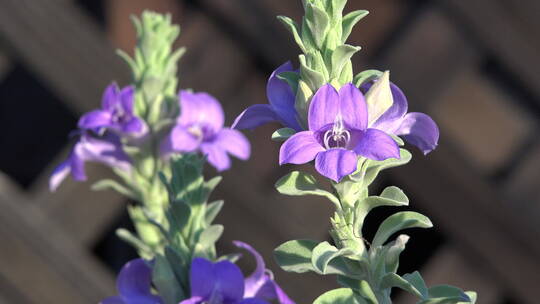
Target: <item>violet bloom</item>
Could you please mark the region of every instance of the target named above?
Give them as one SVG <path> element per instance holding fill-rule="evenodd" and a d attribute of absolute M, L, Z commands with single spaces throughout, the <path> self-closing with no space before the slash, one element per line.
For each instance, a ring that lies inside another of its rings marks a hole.
<path fill-rule="evenodd" d="M 416 146 L 425 154 L 429 153 L 436 148 L 439 137 L 439 130 L 432 118 L 425 114 L 416 112 L 407 113 L 408 107 L 407 99 L 401 89 L 394 84 L 389 82 L 393 102 L 389 108 L 379 117 L 370 118 L 369 127 L 378 129 L 387 133 L 403 137 L 409 143 Z M 370 89 L 375 87 L 373 82 L 362 85 L 361 90 L 369 94 Z M 377 107 L 385 101 L 374 99 L 372 107 Z M 385 81 L 386 74 L 377 81 Z"/>
<path fill-rule="evenodd" d="M 82 132 L 78 141 L 74 146 L 67 160 L 61 163 L 53 172 L 50 178 L 49 185 L 50 191 L 54 192 L 63 180 L 70 174 L 77 181 L 85 181 L 87 178 L 85 172 L 85 162 L 90 161 L 99 162 L 107 165 L 111 167 L 126 171 L 131 170 L 131 162 L 128 156 L 123 150 L 119 139 L 116 135 L 108 134 L 102 137 L 95 137 L 87 132 Z"/>
<path fill-rule="evenodd" d="M 345 176 L 352 174 L 357 168 L 358 156 L 363 156 L 367 158 L 380 161 L 390 158 L 400 158 L 399 146 L 389 135 L 382 131 L 372 128 L 368 128 L 368 115 L 367 104 L 361 91 L 351 83 L 344 85 L 338 92 L 332 85 L 327 84 L 320 88 L 314 96 L 311 102 L 308 113 L 308 120 L 309 130 L 297 133 L 288 139 L 282 146 L 280 150 L 280 164 L 303 164 L 315 160 L 315 166 L 318 172 L 334 181 L 338 182 Z"/>
<path fill-rule="evenodd" d="M 180 304 L 200 304 L 204 303 L 211 304 L 269 304 L 269 301 L 276 300 L 281 304 L 294 304 L 266 272 L 264 263 L 260 255 L 250 246 L 244 243 L 236 241 L 235 245 L 249 251 L 255 257 L 257 264 L 256 270 L 251 276 L 245 279 L 239 268 L 233 263 L 229 261 L 222 261 L 214 263 L 202 258 L 195 258 L 192 263 L 190 272 L 191 298 L 180 302 Z"/>
<path fill-rule="evenodd" d="M 143 136 L 147 129 L 145 122 L 134 114 L 133 110 L 134 102 L 134 90 L 133 86 L 124 87 L 121 91 L 114 82 L 106 88 L 102 100 L 102 109 L 92 111 L 82 116 L 78 123 L 79 128 L 97 131 L 107 128 L 123 135 Z"/>
<path fill-rule="evenodd" d="M 194 93 L 186 91 L 181 91 L 179 95 L 181 110 L 181 114 L 175 126 L 162 144 L 162 153 L 166 155 L 175 152 L 193 152 L 199 150 L 208 158 L 209 163 L 213 165 L 219 172 L 230 168 L 230 162 L 229 154 L 246 161 L 250 155 L 250 146 L 249 142 L 241 132 L 228 128 L 224 128 L 224 114 L 220 103 L 214 98 L 208 94 L 204 93 Z"/>
<path fill-rule="evenodd" d="M 163 304 L 161 298 L 151 293 L 151 289 L 152 269 L 148 266 L 144 260 L 139 258 L 131 261 L 124 265 L 117 279 L 117 289 L 120 295 L 107 298 L 99 304 Z"/>
<path fill-rule="evenodd" d="M 269 104 L 257 104 L 249 107 L 238 116 L 232 126 L 235 129 L 252 129 L 269 122 L 277 121 L 284 125 L 297 131 L 303 130 L 296 119 L 297 113 L 295 107 L 295 94 L 290 87 L 287 82 L 282 80 L 277 77 L 281 72 L 292 72 L 293 68 L 291 63 L 287 62 L 273 72 L 267 84 L 267 96 L 269 100 Z"/>

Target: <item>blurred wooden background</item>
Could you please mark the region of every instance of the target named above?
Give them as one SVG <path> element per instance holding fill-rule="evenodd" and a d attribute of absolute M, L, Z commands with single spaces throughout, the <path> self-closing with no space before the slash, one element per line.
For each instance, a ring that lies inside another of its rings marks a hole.
<path fill-rule="evenodd" d="M 183 29 L 179 44 L 190 49 L 180 65 L 181 87 L 210 92 L 223 102 L 229 124 L 242 109 L 254 103 L 265 103 L 265 81 L 272 70 L 287 60 L 297 58 L 298 52 L 287 31 L 275 20 L 275 14 L 288 15 L 298 20 L 302 13 L 300 1 L 282 0 L 58 0 L 54 1 L 4 0 L 0 1 L 0 263 L 0 303 L 94 303 L 115 292 L 114 274 L 134 253 L 114 236 L 115 228 L 126 225 L 125 199 L 111 192 L 90 192 L 88 183 L 65 182 L 56 194 L 48 193 L 46 185 L 51 169 L 65 157 L 70 147 L 67 136 L 80 114 L 98 106 L 103 88 L 113 79 L 124 85 L 129 82 L 129 72 L 114 53 L 114 48 L 133 49 L 134 35 L 128 16 L 147 9 L 171 13 Z M 428 231 L 409 231 L 412 238 L 403 257 L 401 273 L 419 268 L 429 284 L 448 283 L 480 292 L 479 304 L 537 303 L 537 287 L 540 280 L 540 208 L 540 140 L 537 134 L 540 117 L 540 38 L 539 2 L 535 0 L 355 0 L 346 9 L 368 9 L 372 13 L 358 25 L 350 39 L 364 49 L 355 59 L 355 72 L 370 68 L 391 69 L 393 79 L 407 93 L 411 110 L 428 112 L 439 124 L 442 134 L 439 148 L 426 158 L 415 150 L 413 163 L 386 173 L 375 191 L 393 183 L 408 192 L 412 207 L 431 216 L 437 228 Z M 331 205 L 317 198 L 294 198 L 278 195 L 271 185 L 289 169 L 277 167 L 278 145 L 269 140 L 273 125 L 249 133 L 254 153 L 249 162 L 236 162 L 214 196 L 226 199 L 227 205 L 218 220 L 227 227 L 220 250 L 233 251 L 230 240 L 238 239 L 251 243 L 263 253 L 280 283 L 298 303 L 310 303 L 319 294 L 334 287 L 333 279 L 284 273 L 274 264 L 270 251 L 281 242 L 296 238 L 327 239 Z M 111 174 L 104 167 L 88 166 L 88 175 L 94 179 Z M 370 218 L 368 225 L 372 228 L 392 210 L 382 209 Z M 412 299 L 396 292 L 396 303 L 415 303 Z"/>

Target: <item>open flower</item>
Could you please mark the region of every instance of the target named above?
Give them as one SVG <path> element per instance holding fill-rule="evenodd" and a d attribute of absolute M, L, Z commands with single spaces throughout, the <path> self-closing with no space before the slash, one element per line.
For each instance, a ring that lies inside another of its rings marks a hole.
<path fill-rule="evenodd" d="M 134 100 L 134 89 L 131 85 L 120 90 L 115 82 L 106 88 L 102 100 L 102 109 L 92 111 L 82 116 L 78 123 L 79 128 L 84 129 L 99 131 L 106 128 L 122 135 L 141 136 L 146 132 L 147 128 L 145 122 L 134 114 L 133 110 Z"/>
<path fill-rule="evenodd" d="M 384 87 L 380 89 L 390 90 L 392 99 L 392 103 L 385 107 L 385 101 L 381 98 L 373 98 L 367 102 L 371 108 L 379 108 L 383 107 L 387 108 L 382 115 L 375 117 L 371 117 L 368 123 L 369 127 L 378 129 L 387 133 L 403 137 L 409 143 L 416 146 L 425 154 L 429 153 L 436 148 L 439 137 L 439 130 L 432 118 L 425 114 L 416 112 L 407 113 L 408 107 L 408 103 L 406 97 L 399 87 L 394 84 L 389 82 L 387 71 L 383 76 L 376 81 L 367 83 L 361 86 L 361 90 L 367 94 L 371 91 L 377 88 L 375 84 L 379 83 Z"/>
<path fill-rule="evenodd" d="M 199 150 L 208 158 L 209 163 L 213 165 L 219 172 L 230 168 L 230 159 L 228 154 L 232 154 L 238 158 L 244 160 L 248 159 L 250 155 L 250 144 L 243 134 L 238 131 L 223 127 L 224 121 L 224 116 L 222 108 L 219 102 L 207 93 L 194 93 L 186 91 L 180 91 L 181 116 L 177 119 L 177 124 L 163 142 L 161 148 L 163 154 L 167 155 L 174 152 L 193 152 Z"/>
<path fill-rule="evenodd" d="M 250 246 L 244 243 L 236 241 L 234 244 L 239 247 L 247 250 L 255 257 L 257 264 L 256 270 L 251 276 L 245 279 L 240 269 L 233 263 L 229 261 L 222 261 L 213 263 L 203 258 L 196 258 L 192 261 L 190 273 L 191 298 L 180 302 L 180 304 L 200 304 L 204 303 L 213 304 L 269 304 L 269 301 L 276 300 L 281 304 L 294 304 L 268 274 L 261 256 Z"/>
<path fill-rule="evenodd" d="M 80 135 L 78 142 L 74 146 L 67 160 L 61 163 L 53 172 L 50 178 L 49 183 L 50 191 L 54 192 L 60 184 L 70 173 L 74 180 L 79 181 L 85 181 L 87 178 L 85 172 L 85 162 L 90 161 L 99 162 L 107 165 L 111 167 L 127 171 L 131 170 L 131 162 L 128 156 L 122 149 L 119 138 L 115 135 L 108 133 L 101 137 L 96 137 L 87 132 L 83 131 Z"/>
<path fill-rule="evenodd" d="M 296 119 L 297 113 L 295 107 L 295 95 L 287 82 L 282 80 L 277 77 L 281 72 L 292 72 L 293 68 L 291 63 L 287 62 L 273 72 L 267 84 L 267 96 L 270 104 L 257 104 L 249 107 L 238 116 L 232 126 L 235 129 L 252 129 L 269 122 L 277 121 L 284 125 L 297 131 L 301 131 L 302 129 Z"/>
<path fill-rule="evenodd" d="M 162 300 L 157 296 L 151 293 L 152 270 L 143 259 L 135 259 L 124 265 L 117 279 L 117 289 L 120 295 L 107 298 L 99 304 L 163 304 Z"/>
<path fill-rule="evenodd" d="M 368 115 L 367 104 L 361 91 L 351 83 L 344 85 L 338 92 L 331 84 L 326 84 L 317 91 L 310 104 L 308 115 L 308 122 L 309 130 L 297 133 L 288 139 L 281 147 L 279 159 L 280 164 L 303 164 L 315 160 L 315 166 L 318 172 L 338 183 L 343 177 L 353 173 L 357 168 L 357 160 L 359 155 L 374 160 L 384 160 L 390 158 L 399 158 L 399 147 L 392 137 L 380 130 L 368 127 Z"/>

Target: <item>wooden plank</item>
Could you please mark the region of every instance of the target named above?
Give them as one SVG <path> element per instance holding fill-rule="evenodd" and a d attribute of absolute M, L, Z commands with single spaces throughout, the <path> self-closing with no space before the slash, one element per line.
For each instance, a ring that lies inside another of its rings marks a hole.
<path fill-rule="evenodd" d="M 432 286 L 443 284 L 448 284 L 467 289 L 477 291 L 480 303 L 495 303 L 504 298 L 504 288 L 498 285 L 495 279 L 486 275 L 487 271 L 477 264 L 473 264 L 454 247 L 450 243 L 439 249 L 435 254 L 420 271 L 427 285 Z M 412 304 L 417 303 L 418 299 L 406 292 L 395 301 L 399 304 Z"/>
<path fill-rule="evenodd" d="M 517 101 L 487 79 L 480 72 L 470 68 L 459 72 L 456 78 L 446 82 L 446 87 L 434 106 L 430 107 L 432 113 L 440 128 L 445 135 L 444 139 L 451 140 L 458 145 L 473 165 L 477 167 L 483 174 L 492 174 L 506 165 L 533 132 L 534 126 L 534 118 L 530 114 L 515 106 Z"/>
<path fill-rule="evenodd" d="M 26 202 L 19 191 L 15 190 L 11 182 L 4 176 L 0 176 L 0 204 L 3 210 L 0 214 L 0 232 L 3 246 L 0 252 L 0 276 L 4 277 L 33 303 L 94 303 L 106 296 L 114 293 L 114 283 L 109 272 L 82 248 L 47 218 Z M 32 292 L 28 292 L 28 288 L 32 288 Z"/>
<path fill-rule="evenodd" d="M 474 36 L 474 40 L 481 43 L 483 47 L 487 48 L 499 58 L 518 81 L 525 84 L 537 97 L 540 96 L 540 78 L 535 71 L 540 70 L 540 59 L 537 54 L 540 53 L 540 42 L 537 28 L 533 27 L 525 30 L 515 23 L 509 15 L 506 8 L 499 2 L 487 0 L 473 0 L 469 1 L 451 0 L 442 1 L 448 9 L 453 11 L 456 19 L 460 21 L 465 21 L 468 26 L 469 31 L 467 33 Z M 521 1 L 518 6 L 522 5 Z"/>

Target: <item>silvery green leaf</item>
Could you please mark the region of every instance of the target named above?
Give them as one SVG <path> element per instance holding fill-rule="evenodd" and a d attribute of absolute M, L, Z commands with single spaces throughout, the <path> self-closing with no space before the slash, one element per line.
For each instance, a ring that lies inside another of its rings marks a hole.
<path fill-rule="evenodd" d="M 379 172 L 385 169 L 391 168 L 403 165 L 409 162 L 412 158 L 412 154 L 408 151 L 402 148 L 400 151 L 400 159 L 391 158 L 383 161 L 366 160 L 363 165 L 365 169 L 361 171 L 357 174 L 351 175 L 351 179 L 362 182 L 364 187 L 368 186 L 374 181 L 377 176 Z"/>
<path fill-rule="evenodd" d="M 351 255 L 355 252 L 347 248 L 339 249 L 325 241 L 319 244 L 313 249 L 312 254 L 311 260 L 312 264 L 316 271 L 322 274 L 326 274 L 329 263 L 338 258 L 342 256 Z"/>
<path fill-rule="evenodd" d="M 314 5 L 307 3 L 306 8 L 305 17 L 306 23 L 311 33 L 311 35 L 318 49 L 322 49 L 323 44 L 327 33 L 329 29 L 329 17 L 326 12 Z"/>
<path fill-rule="evenodd" d="M 298 25 L 295 21 L 288 17 L 284 16 L 277 16 L 278 20 L 282 22 L 286 27 L 293 35 L 295 41 L 300 48 L 303 52 L 307 52 L 307 51 L 302 40 L 302 38 L 299 33 L 299 29 Z"/>
<path fill-rule="evenodd" d="M 169 207 L 166 212 L 166 217 L 168 222 L 169 228 L 169 233 L 171 236 L 175 236 L 178 234 L 182 235 L 183 237 L 187 237 L 187 232 L 188 224 L 191 218 L 192 211 L 192 207 L 182 201 L 171 201 Z"/>
<path fill-rule="evenodd" d="M 287 82 L 294 94 L 295 93 L 296 93 L 298 89 L 298 83 L 300 79 L 300 73 L 288 71 L 286 72 L 279 73 L 277 77 L 282 80 Z"/>
<path fill-rule="evenodd" d="M 345 16 L 343 17 L 342 26 L 342 37 L 341 39 L 342 43 L 346 43 L 346 42 L 350 35 L 354 26 L 362 19 L 369 14 L 369 12 L 365 10 L 358 10 L 349 13 Z"/>
<path fill-rule="evenodd" d="M 188 267 L 190 260 L 190 256 L 184 256 L 178 251 L 170 246 L 166 246 L 164 252 L 167 259 L 178 281 L 184 289 L 185 291 L 189 289 L 189 267 Z"/>
<path fill-rule="evenodd" d="M 365 219 L 368 213 L 373 209 L 377 207 L 384 206 L 394 206 L 398 207 L 403 206 L 407 206 L 409 202 L 407 197 L 402 190 L 395 186 L 391 186 L 384 189 L 380 196 L 370 196 L 364 199 L 357 202 L 355 206 L 354 230 L 362 235 L 362 227 Z"/>
<path fill-rule="evenodd" d="M 182 300 L 186 298 L 183 290 L 180 284 L 177 280 L 175 275 L 169 263 L 166 258 L 159 254 L 155 256 L 153 269 L 152 276 L 152 281 L 156 287 L 158 291 L 160 296 L 165 304 L 177 304 Z"/>
<path fill-rule="evenodd" d="M 359 89 L 364 83 L 377 79 L 382 76 L 383 72 L 382 71 L 374 70 L 367 70 L 357 74 L 354 78 L 353 82 Z"/>
<path fill-rule="evenodd" d="M 399 266 L 399 258 L 402 251 L 404 250 L 407 243 L 410 238 L 409 236 L 403 234 L 398 236 L 394 241 L 389 244 L 387 244 L 388 248 L 385 259 L 386 267 L 386 272 L 396 272 Z"/>
<path fill-rule="evenodd" d="M 298 84 L 298 90 L 296 95 L 295 104 L 295 108 L 298 114 L 298 120 L 301 126 L 307 128 L 308 123 L 307 122 L 307 116 L 309 105 L 310 100 L 313 95 L 313 91 L 305 81 L 300 80 Z"/>
<path fill-rule="evenodd" d="M 326 0 L 327 2 L 327 7 L 330 7 L 334 19 L 338 19 L 342 16 L 344 8 L 347 3 L 347 0 Z"/>
<path fill-rule="evenodd" d="M 354 293 L 350 288 L 338 288 L 340 289 L 335 289 L 327 292 L 317 298 L 312 304 L 367 304 L 367 302 L 356 295 Z"/>
<path fill-rule="evenodd" d="M 222 261 L 226 260 L 232 262 L 232 263 L 236 263 L 242 256 L 242 254 L 238 253 L 230 253 L 232 254 L 223 255 L 218 258 L 217 261 Z"/>
<path fill-rule="evenodd" d="M 431 228 L 433 225 L 431 221 L 425 216 L 419 213 L 410 211 L 405 211 L 396 213 L 385 219 L 378 229 L 373 240 L 372 245 L 374 247 L 382 246 L 388 239 L 391 235 L 401 230 L 409 228 Z"/>
<path fill-rule="evenodd" d="M 297 132 L 293 129 L 289 128 L 282 128 L 277 130 L 273 133 L 271 138 L 273 141 L 280 142 L 286 141 L 286 140 L 296 133 Z"/>
<path fill-rule="evenodd" d="M 429 299 L 418 302 L 418 304 L 452 304 L 467 303 L 471 303 L 471 298 L 464 292 L 459 288 L 447 285 L 440 285 L 429 288 L 428 293 Z"/>
<path fill-rule="evenodd" d="M 127 197 L 132 199 L 137 200 L 138 198 L 130 189 L 116 181 L 111 179 L 104 179 L 106 180 L 101 180 L 95 183 L 91 186 L 91 189 L 95 191 L 112 190 L 113 190 Z"/>
<path fill-rule="evenodd" d="M 199 246 L 202 248 L 209 248 L 214 246 L 214 245 L 221 236 L 224 230 L 224 229 L 223 225 L 214 225 L 210 226 L 202 232 L 199 238 L 199 243 L 198 241 L 197 246 Z"/>
<path fill-rule="evenodd" d="M 146 258 L 151 258 L 153 257 L 153 253 L 152 249 L 136 236 L 131 232 L 126 229 L 122 228 L 120 228 L 116 230 L 116 234 L 119 238 L 127 243 L 133 247 L 134 247 L 141 257 Z"/>
<path fill-rule="evenodd" d="M 390 74 L 387 70 L 380 78 L 378 78 L 365 95 L 366 102 L 368 107 L 369 119 L 368 125 L 370 125 L 383 115 L 394 103 L 393 97 L 390 85 Z"/>
<path fill-rule="evenodd" d="M 317 91 L 324 83 L 325 81 L 324 75 L 317 71 L 310 68 L 307 64 L 305 55 L 299 55 L 300 65 L 300 71 L 301 79 L 306 83 L 313 92 Z"/>
<path fill-rule="evenodd" d="M 274 255 L 279 266 L 284 270 L 289 272 L 304 273 L 310 271 L 315 271 L 315 270 L 311 262 L 312 250 L 318 245 L 318 241 L 308 240 L 294 240 L 283 243 L 274 250 Z"/>
<path fill-rule="evenodd" d="M 278 191 L 283 194 L 287 195 L 296 196 L 311 195 L 322 196 L 327 198 L 336 205 L 339 205 L 340 203 L 337 197 L 325 190 L 321 189 L 316 180 L 313 176 L 307 173 L 297 171 L 293 171 L 276 182 L 275 186 Z"/>
<path fill-rule="evenodd" d="M 360 286 L 358 291 L 359 293 L 364 299 L 367 303 L 374 304 L 379 304 L 379 303 L 376 296 L 368 282 L 364 280 L 360 281 Z"/>
<path fill-rule="evenodd" d="M 224 204 L 224 200 L 218 200 L 207 205 L 205 216 L 205 221 L 207 225 L 210 225 L 218 215 Z"/>
<path fill-rule="evenodd" d="M 353 55 L 360 50 L 360 47 L 351 46 L 351 45 L 344 44 L 337 47 L 332 54 L 331 62 L 332 62 L 331 78 L 336 78 L 340 76 L 344 67 L 350 60 Z"/>
<path fill-rule="evenodd" d="M 338 80 L 340 84 L 344 84 L 351 83 L 353 80 L 353 71 L 352 62 L 350 61 L 348 61 L 343 68 L 340 75 Z"/>
<path fill-rule="evenodd" d="M 477 293 L 473 291 L 469 291 L 465 292 L 470 299 L 470 303 L 469 301 L 468 303 L 475 304 L 477 300 Z M 467 302 L 461 302 L 463 303 L 467 303 Z"/>
<path fill-rule="evenodd" d="M 416 296 L 421 299 L 425 299 L 427 296 L 427 287 L 420 285 L 421 290 L 416 286 L 406 279 L 394 273 L 389 273 L 384 276 L 381 282 L 380 286 L 382 289 L 386 289 L 390 288 L 397 287 L 410 293 Z M 413 273 L 419 276 L 418 272 Z M 420 276 L 420 280 L 423 282 Z"/>
<path fill-rule="evenodd" d="M 406 280 L 416 288 L 421 294 L 424 298 L 428 296 L 428 288 L 424 280 L 418 271 L 416 271 L 410 274 L 406 274 L 402 277 Z"/>

